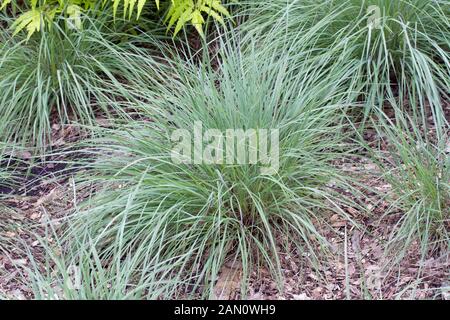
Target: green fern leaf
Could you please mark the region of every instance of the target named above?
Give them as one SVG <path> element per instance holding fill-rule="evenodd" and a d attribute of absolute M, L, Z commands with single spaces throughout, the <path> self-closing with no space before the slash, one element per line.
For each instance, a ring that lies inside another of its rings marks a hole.
<path fill-rule="evenodd" d="M 19 16 L 15 22 L 13 23 L 12 27 L 14 30 L 13 36 L 14 35 L 25 29 L 28 31 L 27 41 L 31 37 L 34 32 L 39 32 L 41 28 L 41 17 L 42 11 L 37 8 L 36 9 L 32 9 L 26 12 Z"/>
<path fill-rule="evenodd" d="M 174 31 L 174 35 L 173 36 L 175 37 L 185 24 L 190 21 L 191 16 L 193 12 L 194 7 L 192 6 L 188 6 L 184 12 L 183 12 L 178 20 L 177 24 Z"/>
<path fill-rule="evenodd" d="M 0 6 L 0 10 L 4 9 L 7 5 L 11 3 L 12 0 L 2 0 L 4 1 L 0 1 L 0 3 L 2 3 Z"/>
<path fill-rule="evenodd" d="M 195 10 L 191 15 L 190 19 L 191 19 L 193 25 L 202 38 L 204 38 L 203 27 L 203 23 L 204 25 L 205 21 L 200 11 L 199 10 Z"/>

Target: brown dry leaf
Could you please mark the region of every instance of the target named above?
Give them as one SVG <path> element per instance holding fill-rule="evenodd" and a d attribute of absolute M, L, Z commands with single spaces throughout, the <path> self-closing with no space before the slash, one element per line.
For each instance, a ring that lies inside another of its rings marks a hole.
<path fill-rule="evenodd" d="M 311 299 L 306 293 L 302 293 L 300 294 L 294 294 L 293 297 L 294 300 L 311 300 Z"/>
<path fill-rule="evenodd" d="M 38 207 L 53 200 L 56 196 L 56 188 L 55 188 L 47 194 L 43 196 L 39 199 L 38 199 L 34 205 L 34 207 Z"/>
<path fill-rule="evenodd" d="M 351 239 L 353 251 L 356 252 L 360 252 L 361 250 L 360 244 L 361 234 L 358 230 L 355 230 L 353 234 Z"/>
<path fill-rule="evenodd" d="M 356 270 L 356 268 L 354 264 L 352 263 L 348 265 L 348 273 L 351 277 L 352 276 L 355 274 Z"/>
<path fill-rule="evenodd" d="M 66 143 L 65 141 L 65 137 L 62 137 L 60 138 L 53 143 L 53 146 L 58 147 L 62 146 Z"/>
<path fill-rule="evenodd" d="M 37 212 L 34 212 L 30 217 L 30 219 L 35 220 L 39 219 L 40 217 L 41 219 L 41 213 Z"/>
<path fill-rule="evenodd" d="M 242 272 L 242 267 L 234 265 L 235 266 L 231 267 L 224 265 L 220 271 L 220 275 L 214 287 L 213 291 L 214 295 L 217 300 L 229 300 L 233 299 L 234 294 L 239 290 L 241 284 Z"/>
<path fill-rule="evenodd" d="M 340 215 L 336 214 L 335 214 L 330 218 L 331 226 L 338 228 L 343 227 L 347 225 L 347 223 Z"/>
<path fill-rule="evenodd" d="M 262 300 L 264 299 L 264 295 L 260 292 L 255 292 L 255 293 L 248 296 L 248 300 Z"/>
<path fill-rule="evenodd" d="M 16 235 L 16 233 L 9 231 L 5 233 L 6 237 L 10 238 L 14 238 Z"/>
<path fill-rule="evenodd" d="M 322 287 L 318 287 L 316 288 L 312 291 L 312 295 L 314 299 L 319 300 L 317 299 L 321 299 L 323 298 L 323 294 L 324 290 Z"/>
<path fill-rule="evenodd" d="M 378 169 L 377 165 L 372 163 L 371 163 L 364 165 L 364 169 L 368 171 L 377 171 Z"/>
<path fill-rule="evenodd" d="M 96 121 L 99 126 L 104 127 L 111 127 L 111 121 L 109 119 L 103 118 L 98 118 L 100 117 L 96 118 Z"/>
<path fill-rule="evenodd" d="M 16 265 L 23 265 L 23 266 L 27 264 L 27 260 L 25 259 L 15 259 L 10 261 L 12 262 L 12 263 Z"/>
<path fill-rule="evenodd" d="M 28 160 L 32 158 L 32 153 L 28 151 L 21 151 L 23 152 L 18 152 L 16 153 L 16 157 L 17 157 L 24 160 Z"/>
<path fill-rule="evenodd" d="M 380 290 L 381 288 L 382 282 L 381 280 L 382 278 L 379 267 L 375 265 L 371 265 L 367 267 L 366 268 L 365 272 L 366 280 L 367 278 L 366 284 L 369 290 Z"/>

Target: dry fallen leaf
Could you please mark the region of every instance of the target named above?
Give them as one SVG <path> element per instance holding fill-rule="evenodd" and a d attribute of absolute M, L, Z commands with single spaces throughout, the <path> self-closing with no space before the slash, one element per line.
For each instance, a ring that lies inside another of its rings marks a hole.
<path fill-rule="evenodd" d="M 217 300 L 229 300 L 233 299 L 234 294 L 239 290 L 241 284 L 242 272 L 242 267 L 236 264 L 232 267 L 228 267 L 230 266 L 224 265 L 221 270 L 219 277 L 214 287 L 213 291 L 215 296 Z"/>
<path fill-rule="evenodd" d="M 25 259 L 14 259 L 10 261 L 12 262 L 12 263 L 16 265 L 23 265 L 23 266 L 27 264 L 27 260 Z"/>
<path fill-rule="evenodd" d="M 38 207 L 53 200 L 56 196 L 56 190 L 58 189 L 54 188 L 50 193 L 43 196 L 39 199 L 38 199 L 34 205 L 34 207 Z"/>
<path fill-rule="evenodd" d="M 41 213 L 37 212 L 34 212 L 30 217 L 30 219 L 35 220 L 39 219 L 41 217 Z"/>
<path fill-rule="evenodd" d="M 305 293 L 300 293 L 302 294 L 297 294 L 293 295 L 293 299 L 296 300 L 311 300 L 311 298 Z"/>

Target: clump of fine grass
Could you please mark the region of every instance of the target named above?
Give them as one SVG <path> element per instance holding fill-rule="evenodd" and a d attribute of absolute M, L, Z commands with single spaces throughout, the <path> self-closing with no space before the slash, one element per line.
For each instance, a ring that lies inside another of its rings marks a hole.
<path fill-rule="evenodd" d="M 450 236 L 448 230 L 450 219 L 450 164 L 448 156 L 449 128 L 448 122 L 443 119 L 434 123 L 444 123 L 443 127 L 437 130 L 436 124 L 430 125 L 430 115 L 425 113 L 407 113 L 401 110 L 395 100 L 391 100 L 395 113 L 395 119 L 391 119 L 381 112 L 378 113 L 380 118 L 378 122 L 374 124 L 379 136 L 383 137 L 387 144 L 387 151 L 372 151 L 374 156 L 383 172 L 383 176 L 392 186 L 392 209 L 397 215 L 399 210 L 401 215 L 387 245 L 388 252 L 397 256 L 394 262 L 399 262 L 413 243 L 417 242 L 422 260 L 432 255 L 438 256 L 447 255 L 450 248 Z M 413 111 L 419 106 L 412 106 Z"/>
<path fill-rule="evenodd" d="M 232 265 L 242 273 L 240 292 L 245 296 L 252 272 L 262 266 L 270 271 L 282 288 L 282 274 L 279 255 L 291 244 L 313 262 L 321 260 L 327 251 L 327 244 L 318 227 L 326 224 L 326 217 L 332 212 L 346 215 L 339 207 L 346 201 L 327 187 L 345 183 L 331 161 L 344 157 L 350 147 L 345 143 L 343 106 L 347 94 L 339 88 L 352 71 L 347 68 L 334 69 L 330 74 L 324 64 L 305 64 L 294 70 L 290 69 L 290 55 L 280 56 L 276 53 L 261 59 L 259 53 L 243 55 L 236 46 L 228 44 L 223 51 L 215 70 L 207 60 L 200 67 L 190 61 L 175 61 L 164 69 L 171 77 L 150 88 L 147 82 L 142 82 L 137 88 L 141 94 L 142 108 L 152 121 L 132 122 L 113 129 L 101 131 L 102 137 L 93 141 L 93 147 L 99 157 L 82 178 L 88 186 L 94 184 L 96 192 L 78 208 L 62 240 L 69 248 L 65 256 L 70 261 L 80 261 L 82 270 L 101 267 L 108 279 L 95 277 L 88 284 L 92 293 L 99 280 L 101 286 L 117 275 L 122 262 L 127 263 L 127 280 L 130 287 L 143 286 L 142 297 L 214 297 L 213 289 L 224 264 Z M 175 129 L 186 129 L 189 134 L 198 120 L 205 130 L 214 129 L 224 133 L 227 129 L 279 129 L 279 167 L 270 175 L 262 173 L 263 164 L 207 163 L 191 164 L 174 162 L 171 156 L 175 142 L 170 139 Z"/>
<path fill-rule="evenodd" d="M 448 33 L 449 28 L 450 8 L 448 2 L 421 0 L 401 0 L 395 1 L 377 0 L 359 1 L 351 0 L 333 1 L 329 0 L 311 1 L 293 1 L 276 0 L 267 2 L 248 2 L 245 13 L 248 17 L 248 21 L 242 25 L 249 38 L 259 38 L 262 47 L 272 50 L 283 47 L 283 43 L 291 42 L 291 51 L 295 53 L 298 61 L 302 61 L 314 55 L 332 54 L 336 63 L 353 61 L 358 68 L 349 82 L 349 92 L 359 93 L 355 96 L 364 103 L 364 111 L 366 115 L 377 107 L 382 107 L 387 93 L 391 88 L 407 99 L 411 93 L 415 96 L 410 99 L 420 98 L 420 107 L 428 103 L 437 114 L 441 108 L 441 97 L 448 99 L 449 76 L 450 68 Z"/>
<path fill-rule="evenodd" d="M 394 207 L 401 208 L 404 214 L 388 246 L 399 249 L 398 258 L 402 257 L 413 241 L 419 240 L 422 256 L 437 250 L 448 250 L 448 157 L 444 156 L 448 138 L 448 121 L 445 116 L 446 103 L 449 99 L 448 94 L 450 67 L 448 33 L 449 27 L 450 7 L 447 2 L 414 0 L 390 1 L 377 0 L 369 1 L 307 1 L 274 1 L 267 2 L 249 2 L 247 12 L 249 22 L 242 25 L 249 38 L 259 37 L 262 47 L 268 50 L 279 50 L 287 41 L 296 58 L 293 64 L 314 58 L 331 57 L 330 66 L 343 63 L 353 64 L 356 70 L 348 83 L 349 101 L 359 101 L 364 108 L 363 113 L 367 116 L 373 112 L 381 115 L 382 121 L 377 127 L 381 134 L 386 135 L 391 145 L 388 154 L 393 162 L 382 166 L 388 180 L 394 187 Z M 395 108 L 396 120 L 388 120 L 382 110 L 387 103 Z M 431 128 L 425 120 L 429 117 L 435 125 Z"/>
<path fill-rule="evenodd" d="M 146 254 L 148 250 L 142 247 L 131 255 L 124 256 L 119 252 L 106 259 L 100 256 L 92 239 L 81 237 L 73 240 L 70 244 L 73 251 L 67 252 L 67 245 L 60 241 L 60 235 L 56 229 L 56 223 L 48 222 L 39 228 L 45 229 L 44 236 L 42 232 L 32 231 L 34 237 L 39 239 L 39 250 L 44 250 L 45 254 L 38 257 L 28 246 L 24 245 L 23 253 L 31 262 L 26 266 L 18 266 L 17 269 L 20 279 L 26 283 L 33 294 L 33 299 L 42 300 L 108 300 L 141 299 L 145 297 L 156 300 L 160 294 L 157 290 L 158 279 L 154 278 L 154 274 L 144 272 L 150 267 L 140 262 L 141 255 Z M 53 239 L 50 243 L 48 239 Z"/>
<path fill-rule="evenodd" d="M 113 28 L 109 28 L 109 17 L 105 15 L 96 19 L 91 19 L 87 16 L 83 16 L 83 30 L 72 29 L 62 19 L 57 19 L 41 33 L 37 33 L 27 41 L 24 35 L 20 34 L 14 36 L 8 31 L 1 32 L 0 40 L 0 122 L 5 124 L 0 137 L 2 141 L 10 140 L 42 150 L 48 149 L 51 144 L 51 124 L 65 124 L 70 123 L 93 124 L 97 116 L 107 114 L 128 117 L 123 108 L 115 109 L 110 108 L 109 100 L 120 99 L 125 102 L 131 99 L 129 92 L 125 90 L 126 80 L 132 75 L 136 77 L 143 72 L 149 77 L 148 70 L 143 71 L 136 63 L 145 50 L 135 47 L 136 38 L 119 30 L 120 20 L 119 18 Z M 6 22 L 10 22 L 10 18 L 2 16 Z"/>

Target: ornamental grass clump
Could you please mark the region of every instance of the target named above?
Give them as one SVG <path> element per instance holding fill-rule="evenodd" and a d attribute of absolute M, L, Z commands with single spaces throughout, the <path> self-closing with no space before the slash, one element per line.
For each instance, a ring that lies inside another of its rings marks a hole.
<path fill-rule="evenodd" d="M 352 202 L 335 192 L 340 185 L 351 191 L 347 182 L 332 164 L 333 160 L 344 158 L 351 148 L 344 130 L 345 117 L 342 111 L 347 95 L 340 87 L 351 74 L 350 68 L 336 68 L 330 74 L 326 64 L 305 64 L 295 69 L 290 68 L 290 55 L 271 54 L 262 59 L 260 53 L 242 55 L 237 45 L 226 44 L 214 69 L 208 58 L 200 67 L 193 61 L 175 60 L 162 70 L 172 76 L 157 84 L 142 82 L 138 87 L 141 97 L 139 107 L 151 120 L 123 123 L 114 128 L 101 130 L 91 143 L 92 153 L 98 156 L 85 173 L 79 176 L 79 187 L 95 190 L 72 217 L 65 235 L 68 244 L 77 244 L 66 255 L 77 261 L 77 252 L 91 252 L 94 247 L 96 257 L 104 268 L 111 268 L 107 275 L 114 277 L 119 261 L 132 261 L 133 268 L 128 270 L 130 286 L 145 279 L 146 289 L 141 294 L 148 298 L 175 297 L 218 296 L 215 285 L 226 264 L 240 274 L 239 291 L 245 296 L 253 271 L 265 268 L 275 277 L 282 289 L 281 253 L 293 246 L 317 266 L 329 254 L 328 245 L 319 228 L 325 228 L 330 214 L 347 215 L 341 207 Z M 226 160 L 225 144 L 214 138 L 226 136 L 227 130 L 245 131 L 244 157 L 239 160 L 239 133 L 233 143 L 236 148 L 235 160 Z M 251 160 L 252 138 L 262 141 L 267 138 L 266 153 L 259 149 L 257 161 Z"/>
<path fill-rule="evenodd" d="M 400 262 L 410 248 L 417 248 L 422 261 L 432 256 L 446 258 L 450 249 L 450 238 L 448 226 L 450 219 L 450 163 L 448 155 L 449 131 L 450 127 L 443 114 L 438 115 L 441 119 L 436 122 L 445 124 L 440 129 L 444 132 L 441 136 L 435 125 L 430 123 L 429 111 L 407 113 L 391 99 L 395 114 L 395 118 L 391 118 L 379 112 L 379 120 L 374 123 L 374 127 L 387 145 L 386 150 L 368 149 L 379 166 L 385 180 L 392 186 L 392 190 L 388 195 L 391 208 L 386 214 L 398 216 L 397 222 L 386 246 L 387 253 L 396 257 L 389 262 Z M 421 108 L 417 105 L 408 107 L 414 110 Z"/>
<path fill-rule="evenodd" d="M 141 73 L 150 76 L 149 71 L 138 66 L 139 57 L 147 50 L 138 48 L 134 37 L 108 27 L 107 19 L 91 20 L 85 17 L 83 30 L 75 30 L 58 21 L 53 22 L 47 32 L 36 34 L 28 40 L 19 35 L 12 36 L 11 32 L 1 32 L 0 38 L 0 123 L 5 125 L 1 132 L 0 141 L 14 141 L 30 147 L 37 147 L 42 153 L 51 146 L 51 128 L 53 124 L 61 125 L 70 124 L 94 124 L 97 116 L 112 115 L 119 117 L 129 117 L 122 108 L 113 109 L 110 101 L 120 99 L 124 101 L 123 105 L 132 98 L 124 87 L 127 83 L 126 79 L 133 75 L 136 79 Z M 151 36 L 142 36 L 142 41 L 148 43 L 157 43 Z"/>
<path fill-rule="evenodd" d="M 358 93 L 357 100 L 363 102 L 363 111 L 366 116 L 377 107 L 382 107 L 386 98 L 386 93 L 391 89 L 395 91 L 397 97 L 413 100 L 420 106 L 430 104 L 435 114 L 442 110 L 442 99 L 448 99 L 448 94 L 450 66 L 448 34 L 449 30 L 450 6 L 447 1 L 411 0 L 388 0 L 359 1 L 351 0 L 333 1 L 329 0 L 311 1 L 293 1 L 276 0 L 267 2 L 249 2 L 244 13 L 249 19 L 242 27 L 250 39 L 256 38 L 261 39 L 261 47 L 271 50 L 282 47 L 287 42 L 291 43 L 290 50 L 296 54 L 298 63 L 313 56 L 333 54 L 334 63 L 348 63 L 352 61 L 358 69 L 348 83 L 349 92 Z"/>

